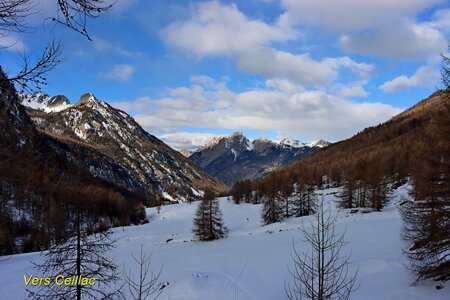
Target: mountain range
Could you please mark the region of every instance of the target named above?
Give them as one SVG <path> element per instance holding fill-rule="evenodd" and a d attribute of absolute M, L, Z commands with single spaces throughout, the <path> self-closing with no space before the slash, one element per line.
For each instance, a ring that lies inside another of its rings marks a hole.
<path fill-rule="evenodd" d="M 149 194 L 157 194 L 161 197 L 171 200 L 176 199 L 184 201 L 197 195 L 207 186 L 217 191 L 224 190 L 223 184 L 207 175 L 193 163 L 152 135 L 143 130 L 128 114 L 113 107 L 89 93 L 82 95 L 77 103 L 71 105 L 67 98 L 63 96 L 57 96 L 51 97 L 42 93 L 36 93 L 29 95 L 20 95 L 21 104 L 27 107 L 27 111 L 36 128 L 47 135 L 62 141 L 66 141 L 95 151 L 113 160 L 126 170 L 128 182 L 121 182 L 122 187 L 133 190 L 137 188 L 145 191 Z M 84 165 L 93 175 L 108 180 L 113 180 L 101 165 L 95 164 Z"/>
<path fill-rule="evenodd" d="M 299 158 L 309 155 L 330 144 L 329 142 L 322 140 L 315 142 L 306 143 L 295 140 L 284 139 L 279 142 L 277 142 L 264 138 L 257 139 L 252 141 L 244 136 L 242 132 L 236 132 L 228 136 L 214 138 L 213 140 L 198 149 L 192 153 L 186 152 L 182 152 L 192 161 L 199 166 L 209 174 L 218 178 L 231 187 L 235 182 L 249 179 L 252 180 L 263 176 L 269 172 L 277 169 L 290 163 Z"/>

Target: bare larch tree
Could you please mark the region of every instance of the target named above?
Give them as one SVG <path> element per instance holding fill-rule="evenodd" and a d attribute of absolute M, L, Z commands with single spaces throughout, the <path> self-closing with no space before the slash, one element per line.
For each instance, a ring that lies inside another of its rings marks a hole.
<path fill-rule="evenodd" d="M 143 249 L 143 245 L 141 245 L 140 250 L 140 254 L 136 257 L 133 253 L 131 254 L 133 259 L 139 267 L 139 276 L 135 276 L 130 270 L 126 271 L 124 268 L 124 274 L 125 282 L 127 286 L 132 299 L 138 300 L 157 299 L 161 294 L 168 283 L 163 283 L 159 281 L 162 270 L 162 267 L 157 273 L 153 273 L 150 268 L 151 262 L 151 255 L 146 253 Z"/>
<path fill-rule="evenodd" d="M 300 251 L 293 244 L 293 250 L 292 257 L 294 265 L 293 269 L 289 269 L 293 282 L 292 284 L 287 284 L 285 289 L 286 295 L 289 299 L 301 299 L 324 300 L 326 299 L 339 300 L 349 299 L 350 295 L 355 289 L 355 283 L 357 272 L 351 272 L 349 268 L 350 260 L 350 254 L 342 254 L 343 248 L 346 243 L 344 239 L 344 233 L 340 234 L 335 231 L 336 216 L 332 214 L 329 207 L 325 208 L 322 198 L 318 204 L 317 212 L 313 220 L 309 222 L 308 228 L 302 223 L 301 231 L 304 233 L 304 240 L 311 249 Z"/>
<path fill-rule="evenodd" d="M 80 209 L 74 209 L 76 216 L 76 220 L 72 232 L 68 238 L 61 242 L 54 245 L 47 251 L 42 253 L 43 259 L 43 263 L 35 263 L 35 270 L 44 277 L 49 277 L 52 281 L 50 285 L 40 285 L 33 289 L 27 289 L 28 293 L 29 299 L 44 300 L 75 299 L 79 300 L 84 299 L 121 299 L 122 294 L 118 285 L 120 277 L 117 271 L 117 267 L 113 261 L 107 257 L 114 245 L 114 241 L 110 237 L 110 231 L 106 231 L 88 235 L 86 223 L 83 221 L 84 217 Z M 55 284 L 56 277 L 61 275 L 65 278 L 76 278 L 75 284 Z M 80 278 L 95 278 L 94 285 L 84 284 Z"/>

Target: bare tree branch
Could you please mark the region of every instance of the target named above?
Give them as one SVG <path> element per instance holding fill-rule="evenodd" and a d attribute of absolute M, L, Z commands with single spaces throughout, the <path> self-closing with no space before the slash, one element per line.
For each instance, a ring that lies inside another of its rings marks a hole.
<path fill-rule="evenodd" d="M 41 56 L 37 59 L 35 63 L 30 63 L 30 58 L 23 54 L 22 57 L 23 61 L 23 65 L 20 72 L 16 75 L 8 79 L 9 81 L 14 82 L 18 84 L 22 87 L 22 90 L 31 91 L 33 87 L 39 90 L 45 85 L 47 85 L 47 79 L 45 76 L 48 72 L 54 69 L 60 62 L 60 57 L 62 53 L 63 48 L 61 42 L 52 40 L 47 46 L 44 50 Z"/>
<path fill-rule="evenodd" d="M 140 300 L 144 300 L 152 298 L 153 299 L 157 299 L 161 294 L 168 283 L 161 283 L 159 279 L 162 272 L 162 267 L 157 273 L 153 273 L 150 269 L 151 261 L 151 255 L 143 251 L 143 245 L 141 245 L 139 257 L 136 257 L 133 253 L 131 254 L 134 261 L 138 264 L 139 268 L 139 278 L 135 278 L 134 274 L 132 274 L 130 269 L 127 273 L 125 269 L 123 273 L 125 278 L 125 282 L 133 299 Z"/>
<path fill-rule="evenodd" d="M 0 37 L 7 36 L 9 32 L 20 32 L 24 31 L 27 27 L 25 23 L 25 19 L 29 16 L 35 12 L 36 7 L 32 0 L 0 0 Z"/>
<path fill-rule="evenodd" d="M 76 31 L 90 40 L 92 40 L 87 30 L 88 20 L 96 18 L 100 15 L 112 9 L 115 3 L 115 0 L 56 0 L 56 5 L 55 16 L 49 16 L 46 18 L 65 26 L 71 30 Z M 56 42 L 52 40 L 43 51 L 40 57 L 33 63 L 28 55 L 22 54 L 23 65 L 21 71 L 17 74 L 6 80 L 16 83 L 24 90 L 29 92 L 35 89 L 40 90 L 42 86 L 47 84 L 45 74 L 54 69 L 60 62 L 60 56 L 62 53 L 62 46 L 60 42 Z M 0 0 L 0 37 L 6 37 L 12 32 L 24 32 L 34 27 L 29 27 L 26 23 L 26 19 L 32 14 L 36 13 L 36 0 Z M 5 45 L 0 45 L 0 49 L 11 48 L 15 43 Z"/>
<path fill-rule="evenodd" d="M 111 10 L 115 3 L 110 1 L 100 0 L 58 0 L 58 13 L 56 17 L 52 18 L 52 20 L 67 27 L 68 28 L 77 32 L 85 36 L 88 40 L 92 40 L 87 30 L 87 23 L 88 19 L 92 19 L 97 18 L 100 14 Z"/>

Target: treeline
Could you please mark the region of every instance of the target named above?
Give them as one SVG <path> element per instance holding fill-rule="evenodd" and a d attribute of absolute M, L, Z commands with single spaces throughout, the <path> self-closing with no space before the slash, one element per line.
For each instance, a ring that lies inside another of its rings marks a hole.
<path fill-rule="evenodd" d="M 24 157 L 23 152 L 16 152 L 14 160 L 1 160 L 0 167 L 1 180 L 0 187 L 0 255 L 22 252 L 36 251 L 46 249 L 52 243 L 65 238 L 65 233 L 73 226 L 74 212 L 81 210 L 85 221 L 84 226 L 88 227 L 90 232 L 101 231 L 114 226 L 122 226 L 143 221 L 146 217 L 143 204 L 144 199 L 106 183 L 102 183 L 81 172 L 71 173 L 67 169 L 59 173 L 38 164 L 29 157 Z"/>
<path fill-rule="evenodd" d="M 338 194 L 339 204 L 342 208 L 353 208 L 364 207 L 380 211 L 390 199 L 392 189 L 406 182 L 412 175 L 413 171 L 428 154 L 419 149 L 432 147 L 442 139 L 442 135 L 438 135 L 439 128 L 433 125 L 439 119 L 448 114 L 445 109 L 444 91 L 440 91 L 415 106 L 385 123 L 366 129 L 349 139 L 331 145 L 310 156 L 301 159 L 281 170 L 275 171 L 260 179 L 253 181 L 247 180 L 237 182 L 230 191 L 234 202 L 261 203 L 270 208 L 267 213 L 268 218 L 263 216 L 266 223 L 275 222 L 292 215 L 296 215 L 295 210 L 296 201 L 302 202 L 305 195 L 310 195 L 309 191 L 326 187 L 341 187 L 342 192 Z M 305 210 L 305 214 L 311 213 L 315 209 Z M 290 200 L 292 205 L 287 204 Z"/>
<path fill-rule="evenodd" d="M 263 204 L 262 218 L 264 224 L 268 224 L 278 222 L 284 219 L 292 216 L 297 217 L 309 215 L 315 212 L 317 204 L 317 195 L 314 193 L 318 185 L 311 181 L 306 181 L 304 177 L 291 177 L 284 180 L 276 171 L 261 179 L 256 181 L 245 180 L 236 182 L 230 192 L 232 198 L 234 203 L 238 204 L 242 203 Z"/>

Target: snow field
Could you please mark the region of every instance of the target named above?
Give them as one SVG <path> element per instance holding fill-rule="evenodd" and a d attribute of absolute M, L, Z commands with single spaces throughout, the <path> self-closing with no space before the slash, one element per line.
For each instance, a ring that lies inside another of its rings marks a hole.
<path fill-rule="evenodd" d="M 225 225 L 229 228 L 228 238 L 210 242 L 200 242 L 192 241 L 193 217 L 198 203 L 163 206 L 158 214 L 156 208 L 147 209 L 149 224 L 114 229 L 113 237 L 117 240 L 116 247 L 111 254 L 121 270 L 131 268 L 137 275 L 138 269 L 131 257 L 131 252 L 138 254 L 142 244 L 145 251 L 152 254 L 152 268 L 155 273 L 163 266 L 160 280 L 170 282 L 159 299 L 208 300 L 236 299 L 249 300 L 264 300 L 285 299 L 284 285 L 292 280 L 287 267 L 292 267 L 291 255 L 293 241 L 299 252 L 309 247 L 301 240 L 302 235 L 299 229 L 301 222 L 313 217 L 291 218 L 279 223 L 262 226 L 260 217 L 261 205 L 242 204 L 236 205 L 222 197 L 220 203 Z M 396 191 L 394 200 L 381 212 L 351 214 L 349 210 L 337 211 L 334 207 L 334 189 L 325 190 L 325 202 L 333 203 L 333 211 L 338 214 L 337 232 L 346 231 L 345 235 L 348 243 L 344 249 L 345 254 L 351 250 L 352 271 L 358 269 L 357 283 L 361 287 L 352 295 L 352 299 L 396 299 L 400 300 L 421 299 L 450 299 L 450 287 L 447 282 L 443 290 L 436 290 L 433 282 L 422 283 L 416 286 L 410 286 L 412 278 L 407 269 L 408 260 L 401 252 L 406 246 L 400 237 L 402 222 L 396 206 L 397 201 L 406 193 L 406 187 L 401 187 Z M 0 299 L 27 299 L 23 279 L 23 275 L 35 275 L 30 261 L 39 260 L 39 253 L 13 255 L 0 263 Z"/>

